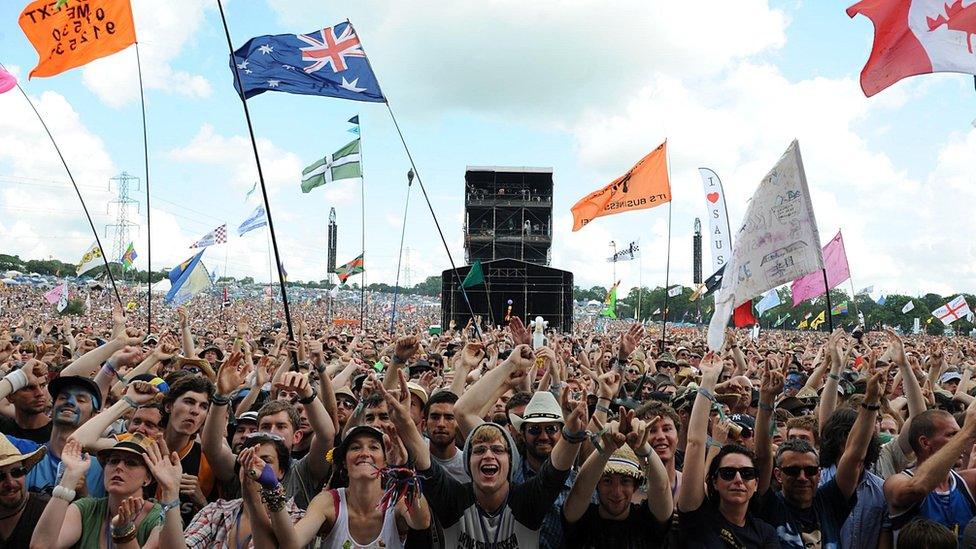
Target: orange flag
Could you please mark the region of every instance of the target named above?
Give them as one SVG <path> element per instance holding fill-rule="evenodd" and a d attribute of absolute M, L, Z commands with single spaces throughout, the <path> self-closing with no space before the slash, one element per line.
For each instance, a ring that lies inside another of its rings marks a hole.
<path fill-rule="evenodd" d="M 591 193 L 576 203 L 571 209 L 574 219 L 573 232 L 577 231 L 595 218 L 627 211 L 651 208 L 668 202 L 672 200 L 667 167 L 666 141 L 641 160 L 625 174 L 601 189 Z"/>
<path fill-rule="evenodd" d="M 25 8 L 19 18 L 19 24 L 27 37 L 39 54 L 39 64 L 30 72 L 29 77 L 48 77 L 85 64 L 96 59 L 113 54 L 136 42 L 135 29 L 129 0 L 97 0 L 71 1 L 60 7 L 58 0 L 36 0 Z"/>

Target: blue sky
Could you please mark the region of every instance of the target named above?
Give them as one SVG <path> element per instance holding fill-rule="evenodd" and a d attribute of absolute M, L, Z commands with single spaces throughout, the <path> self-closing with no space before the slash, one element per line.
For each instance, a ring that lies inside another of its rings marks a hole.
<path fill-rule="evenodd" d="M 857 78 L 870 50 L 873 26 L 864 16 L 849 20 L 840 2 L 703 1 L 695 4 L 649 1 L 428 2 L 236 0 L 225 3 L 235 47 L 258 34 L 306 33 L 351 18 L 406 135 L 456 260 L 462 263 L 463 175 L 466 164 L 553 167 L 556 193 L 553 266 L 574 271 L 578 286 L 610 285 L 609 242 L 642 239 L 643 261 L 618 267 L 623 286 L 664 284 L 667 207 L 606 217 L 572 234 L 569 207 L 580 197 L 617 176 L 668 137 L 674 190 L 671 282 L 690 284 L 692 223 L 705 213 L 698 166 L 710 166 L 724 179 L 732 225 L 736 228 L 754 187 L 794 137 L 800 140 L 823 242 L 843 228 L 855 284 L 888 292 L 971 291 L 976 279 L 970 234 L 975 224 L 963 206 L 976 197 L 972 167 L 976 154 L 973 78 L 946 74 L 910 78 L 869 99 L 861 93 Z M 215 2 L 203 0 L 133 1 L 146 84 L 153 211 L 153 268 L 166 268 L 191 255 L 188 245 L 221 222 L 235 228 L 258 202 L 244 198 L 256 176 L 240 103 L 234 93 L 226 45 Z M 327 213 L 335 206 L 339 224 L 339 263 L 358 255 L 360 234 L 359 181 L 344 181 L 303 196 L 299 188 L 301 168 L 350 141 L 347 118 L 360 114 L 366 175 L 368 280 L 393 282 L 409 165 L 384 105 L 267 93 L 249 100 L 286 269 L 293 279 L 324 279 Z M 58 137 L 99 225 L 110 224 L 108 179 L 122 171 L 143 177 L 142 134 L 133 48 L 52 78 L 25 79 L 37 56 L 17 25 L 21 3 L 3 2 L 0 13 L 0 61 L 15 71 Z M 0 100 L 0 252 L 76 261 L 93 239 L 62 169 L 23 98 L 8 92 Z M 448 261 L 416 187 L 406 219 L 412 283 L 448 267 Z M 207 251 L 203 262 L 222 273 L 269 278 L 266 233 L 257 231 Z M 139 268 L 145 268 L 145 199 L 140 207 Z"/>

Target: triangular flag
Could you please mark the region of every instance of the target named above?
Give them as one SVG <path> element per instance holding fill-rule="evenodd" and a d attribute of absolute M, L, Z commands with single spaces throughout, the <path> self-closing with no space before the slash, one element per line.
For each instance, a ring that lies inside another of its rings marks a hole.
<path fill-rule="evenodd" d="M 462 283 L 462 288 L 468 288 L 485 283 L 485 279 L 480 260 L 476 260 L 471 266 L 467 274 Z"/>
<path fill-rule="evenodd" d="M 17 79 L 13 75 L 8 72 L 2 67 L 0 67 L 0 94 L 4 93 L 16 87 L 17 83 Z"/>

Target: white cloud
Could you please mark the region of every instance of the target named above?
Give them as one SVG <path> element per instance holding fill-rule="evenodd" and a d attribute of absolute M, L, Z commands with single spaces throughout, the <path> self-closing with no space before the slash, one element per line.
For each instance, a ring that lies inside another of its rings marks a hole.
<path fill-rule="evenodd" d="M 203 76 L 174 68 L 173 62 L 178 59 L 184 48 L 194 37 L 204 20 L 205 12 L 212 4 L 205 0 L 170 0 L 163 2 L 148 0 L 134 0 L 132 3 L 142 65 L 143 82 L 146 89 L 156 89 L 192 98 L 209 97 L 212 91 L 209 83 Z M 105 103 L 113 107 L 120 107 L 140 98 L 135 47 L 130 47 L 122 52 L 97 60 L 85 66 L 82 74 L 84 84 Z"/>

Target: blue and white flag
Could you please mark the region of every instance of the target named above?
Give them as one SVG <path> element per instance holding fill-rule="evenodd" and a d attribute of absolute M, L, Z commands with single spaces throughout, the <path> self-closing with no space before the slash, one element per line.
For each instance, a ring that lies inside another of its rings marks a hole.
<path fill-rule="evenodd" d="M 248 232 L 267 225 L 267 219 L 264 204 L 257 206 L 250 216 L 238 227 L 238 232 L 239 236 L 242 236 Z"/>
<path fill-rule="evenodd" d="M 869 295 L 873 293 L 874 289 L 873 285 L 866 287 L 859 290 L 856 295 Z"/>
<path fill-rule="evenodd" d="M 781 303 L 778 293 L 774 288 L 764 295 L 762 299 L 756 304 L 756 309 L 759 316 L 762 316 L 767 311 L 777 306 Z"/>
<path fill-rule="evenodd" d="M 877 300 L 876 303 L 879 305 L 885 305 L 886 301 L 886 297 L 885 295 L 881 295 Z"/>
<path fill-rule="evenodd" d="M 231 56 L 230 67 L 238 73 L 241 86 L 238 92 L 249 98 L 267 91 L 278 91 L 296 94 L 324 96 L 367 102 L 382 102 L 386 101 L 352 25 L 348 21 L 305 34 L 266 35 L 253 38 Z"/>
<path fill-rule="evenodd" d="M 187 301 L 194 295 L 211 286 L 211 280 L 206 268 L 200 260 L 205 250 L 201 250 L 196 255 L 170 270 L 169 277 L 172 287 L 165 297 L 165 301 L 172 306 L 178 306 Z"/>

